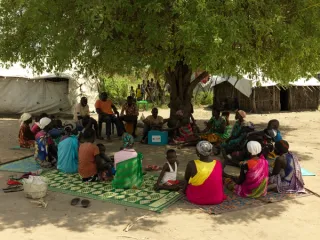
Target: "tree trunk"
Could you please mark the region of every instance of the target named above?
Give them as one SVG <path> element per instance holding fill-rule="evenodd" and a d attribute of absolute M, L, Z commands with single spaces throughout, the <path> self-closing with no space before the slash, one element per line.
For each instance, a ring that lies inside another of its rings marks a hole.
<path fill-rule="evenodd" d="M 172 123 L 177 120 L 176 112 L 179 110 L 182 110 L 185 118 L 190 117 L 193 107 L 191 101 L 193 97 L 193 90 L 196 86 L 201 80 L 209 75 L 206 71 L 203 72 L 196 78 L 191 82 L 192 69 L 181 61 L 179 61 L 174 68 L 168 68 L 165 73 L 165 77 L 171 88 L 170 95 L 170 101 L 168 105 L 170 109 L 170 119 Z"/>

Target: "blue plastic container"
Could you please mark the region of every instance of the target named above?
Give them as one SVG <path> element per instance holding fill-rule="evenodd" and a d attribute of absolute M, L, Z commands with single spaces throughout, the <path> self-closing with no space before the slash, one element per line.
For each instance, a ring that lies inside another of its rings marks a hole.
<path fill-rule="evenodd" d="M 151 145 L 164 145 L 168 144 L 168 132 L 166 131 L 163 132 L 159 131 L 152 130 L 148 132 L 148 144 Z"/>

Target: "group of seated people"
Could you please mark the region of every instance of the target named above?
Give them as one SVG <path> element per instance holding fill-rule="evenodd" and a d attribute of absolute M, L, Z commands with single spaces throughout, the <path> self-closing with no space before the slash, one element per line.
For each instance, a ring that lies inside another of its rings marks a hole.
<path fill-rule="evenodd" d="M 183 189 L 189 201 L 196 204 L 218 204 L 224 201 L 226 197 L 223 190 L 225 186 L 241 197 L 257 198 L 266 195 L 267 191 L 272 189 L 281 192 L 304 192 L 304 185 L 298 160 L 296 156 L 289 151 L 289 145 L 281 136 L 279 129 L 279 121 L 271 120 L 264 131 L 255 131 L 253 123 L 246 121 L 246 113 L 241 110 L 236 111 L 235 117 L 236 121 L 232 128 L 229 121 L 229 113 L 214 109 L 212 118 L 205 125 L 205 129 L 200 131 L 192 117 L 186 118 L 181 110 L 177 112 L 178 122 L 175 126 L 171 127 L 173 144 L 190 143 L 195 145 L 198 158 L 188 163 L 185 172 L 184 181 L 177 181 L 177 169 L 179 165 L 177 158 L 176 150 L 171 149 L 167 151 L 166 160 L 154 189 L 176 190 Z M 43 167 L 55 167 L 59 170 L 66 173 L 79 173 L 83 182 L 98 181 L 112 181 L 113 188 L 139 188 L 143 182 L 142 155 L 134 150 L 134 134 L 137 123 L 138 111 L 133 101 L 129 96 L 120 114 L 108 98 L 104 92 L 95 105 L 98 115 L 98 122 L 91 117 L 86 97 L 82 99 L 75 109 L 74 122 L 65 123 L 62 127 L 62 122 L 44 114 L 38 117 L 31 129 L 32 116 L 25 112 L 21 117 L 21 125 L 19 133 L 19 140 L 20 146 L 26 148 L 35 147 L 35 159 Z M 102 144 L 95 144 L 96 138 L 101 139 L 101 122 L 107 122 L 107 138 L 111 133 L 111 123 L 115 123 L 122 140 L 122 145 L 119 151 L 112 157 L 106 155 L 106 147 Z M 163 125 L 171 120 L 158 116 L 158 110 L 154 108 L 151 115 L 143 120 L 144 126 L 142 142 L 145 143 L 149 130 L 163 130 Z M 236 177 L 223 172 L 226 165 L 235 165 L 240 167 L 240 174 Z M 133 124 L 132 134 L 128 133 L 122 122 L 128 122 Z M 217 155 L 221 152 L 223 157 L 223 161 L 215 160 L 213 155 Z M 266 159 L 271 157 L 276 159 L 271 165 Z"/>

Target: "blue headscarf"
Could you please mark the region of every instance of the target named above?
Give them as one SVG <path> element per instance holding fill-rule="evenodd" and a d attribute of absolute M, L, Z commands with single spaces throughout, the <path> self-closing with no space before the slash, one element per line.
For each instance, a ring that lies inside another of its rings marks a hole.
<path fill-rule="evenodd" d="M 128 148 L 133 146 L 134 142 L 134 140 L 133 136 L 127 133 L 124 133 L 122 137 L 123 145 L 124 148 Z"/>

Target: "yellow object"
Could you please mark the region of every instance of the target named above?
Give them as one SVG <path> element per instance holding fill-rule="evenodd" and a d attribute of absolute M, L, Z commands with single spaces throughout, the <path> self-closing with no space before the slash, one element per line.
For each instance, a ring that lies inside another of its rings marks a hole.
<path fill-rule="evenodd" d="M 215 160 L 211 162 L 205 162 L 198 160 L 194 160 L 197 170 L 197 174 L 189 179 L 189 184 L 193 185 L 194 186 L 198 186 L 202 185 L 212 172 L 216 164 L 216 160 Z"/>

